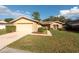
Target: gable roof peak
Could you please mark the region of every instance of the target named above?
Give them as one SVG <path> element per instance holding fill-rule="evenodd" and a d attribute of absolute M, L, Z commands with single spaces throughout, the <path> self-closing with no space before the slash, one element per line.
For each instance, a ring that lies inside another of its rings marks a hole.
<path fill-rule="evenodd" d="M 11 23 L 23 18 L 24 19 L 28 19 L 28 18 L 24 16 L 20 16 L 11 21 L 9 22 Z M 30 20 L 30 19 L 29 18 L 29 20 Z"/>

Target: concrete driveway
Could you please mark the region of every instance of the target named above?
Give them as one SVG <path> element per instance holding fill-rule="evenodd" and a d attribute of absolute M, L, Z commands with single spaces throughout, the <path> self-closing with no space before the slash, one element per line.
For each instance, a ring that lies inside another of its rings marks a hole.
<path fill-rule="evenodd" d="M 28 33 L 18 32 L 12 32 L 14 33 L 3 34 L 5 35 L 0 35 L 0 49 L 4 48 L 5 47 L 9 44 L 21 38 L 26 35 L 28 35 Z"/>

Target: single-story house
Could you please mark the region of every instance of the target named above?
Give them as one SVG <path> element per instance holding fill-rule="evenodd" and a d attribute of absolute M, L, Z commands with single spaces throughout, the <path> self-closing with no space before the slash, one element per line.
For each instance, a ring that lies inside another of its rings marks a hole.
<path fill-rule="evenodd" d="M 29 18 L 24 17 L 20 17 L 16 19 L 11 21 L 9 24 L 6 25 L 11 26 L 16 26 L 16 32 L 27 32 L 28 33 L 37 32 L 39 27 L 42 27 L 40 23 L 38 21 L 27 19 Z"/>
<path fill-rule="evenodd" d="M 15 26 L 16 28 L 16 32 L 25 32 L 30 33 L 39 31 L 38 30 L 38 28 L 42 27 L 46 27 L 48 29 L 53 28 L 51 29 L 55 29 L 62 28 L 63 27 L 63 23 L 58 21 L 54 21 L 50 22 L 52 21 L 46 22 L 41 22 L 34 20 L 29 19 L 23 16 L 21 17 L 20 17 L 9 22 L 10 23 L 3 22 L 5 21 L 0 21 L 0 29 L 2 29 L 6 27 L 7 26 Z"/>
<path fill-rule="evenodd" d="M 45 21 L 47 22 L 42 22 L 42 25 L 48 28 L 48 29 L 51 28 L 55 30 L 59 29 L 60 27 L 60 29 L 63 28 L 63 24 L 65 24 L 59 21 Z"/>
<path fill-rule="evenodd" d="M 63 28 L 63 24 L 65 24 L 59 21 L 54 21 L 50 23 L 50 28 L 55 29 L 59 29 Z"/>
<path fill-rule="evenodd" d="M 6 22 L 2 20 L 0 22 L 0 29 L 5 29 L 6 27 L 7 22 Z"/>

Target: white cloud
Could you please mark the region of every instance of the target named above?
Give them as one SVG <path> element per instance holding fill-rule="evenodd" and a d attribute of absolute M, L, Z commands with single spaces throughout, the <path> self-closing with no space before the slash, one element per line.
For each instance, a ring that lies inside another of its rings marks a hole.
<path fill-rule="evenodd" d="M 74 19 L 78 17 L 79 17 L 79 8 L 77 7 L 73 7 L 73 8 L 68 9 L 70 10 L 60 10 L 60 12 L 58 16 L 64 16 L 68 18 L 74 18 Z"/>
<path fill-rule="evenodd" d="M 68 10 L 60 10 L 60 15 L 64 15 L 73 14 L 79 14 L 79 8 L 78 7 L 74 7 Z"/>
<path fill-rule="evenodd" d="M 4 6 L 0 6 L 0 15 L 7 15 L 11 13 L 11 12 L 8 8 Z"/>
<path fill-rule="evenodd" d="M 0 15 L 7 16 L 11 16 L 17 18 L 15 17 L 23 16 L 30 17 L 30 12 L 26 11 L 21 11 L 19 10 L 13 11 L 7 7 L 5 6 L 0 6 Z"/>
<path fill-rule="evenodd" d="M 78 8 L 79 7 L 75 7 L 71 8 L 71 10 L 77 10 Z"/>

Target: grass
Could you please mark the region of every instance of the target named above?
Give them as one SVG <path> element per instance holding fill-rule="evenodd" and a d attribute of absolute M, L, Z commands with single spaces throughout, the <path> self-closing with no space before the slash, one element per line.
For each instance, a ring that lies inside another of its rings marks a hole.
<path fill-rule="evenodd" d="M 44 37 L 46 36 L 38 36 L 28 35 L 24 37 L 19 40 L 12 43 L 13 44 L 8 45 L 8 47 L 19 49 L 26 50 L 27 51 L 28 50 L 34 52 L 44 52 L 45 53 L 49 52 L 53 53 L 51 52 L 57 53 L 61 52 L 62 53 L 66 52 L 65 53 L 79 52 L 79 33 L 68 32 L 64 31 L 50 30 L 53 36 L 49 37 L 49 36 Z"/>
<path fill-rule="evenodd" d="M 6 30 L 4 29 L 0 29 L 0 35 L 5 34 L 6 34 Z"/>

